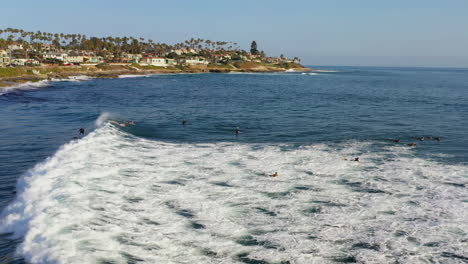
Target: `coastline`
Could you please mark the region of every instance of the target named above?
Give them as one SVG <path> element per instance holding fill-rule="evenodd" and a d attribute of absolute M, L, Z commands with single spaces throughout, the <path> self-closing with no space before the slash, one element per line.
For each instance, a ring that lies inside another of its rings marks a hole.
<path fill-rule="evenodd" d="M 13 68 L 0 68 L 0 72 L 3 69 L 11 69 L 8 74 L 0 75 L 0 90 L 50 80 L 65 80 L 69 79 L 73 80 L 77 76 L 85 76 L 91 78 L 117 78 L 120 76 L 133 76 L 159 74 L 190 73 L 229 73 L 233 72 L 258 73 L 285 72 L 309 72 L 316 71 L 298 64 L 288 68 L 281 67 L 263 64 L 250 65 L 246 67 L 236 67 L 232 65 L 217 65 L 205 67 L 196 66 L 179 68 L 171 67 L 164 68 L 160 67 L 137 67 L 130 65 L 111 65 L 102 66 L 97 65 L 85 66 L 44 66 Z"/>

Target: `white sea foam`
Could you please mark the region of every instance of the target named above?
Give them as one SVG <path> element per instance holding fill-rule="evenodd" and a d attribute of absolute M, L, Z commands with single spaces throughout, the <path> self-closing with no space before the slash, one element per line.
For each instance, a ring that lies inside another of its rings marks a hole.
<path fill-rule="evenodd" d="M 302 75 L 320 75 L 317 73 L 302 73 Z"/>
<path fill-rule="evenodd" d="M 362 263 L 426 263 L 431 259 L 437 261 L 440 252 L 460 252 L 466 249 L 466 239 L 468 227 L 467 190 L 459 184 L 466 184 L 468 171 L 466 166 L 446 165 L 415 157 L 409 147 L 391 147 L 378 151 L 370 151 L 373 142 L 351 143 L 332 146 L 321 144 L 294 148 L 284 145 L 222 143 L 188 144 L 167 143 L 137 138 L 107 124 L 79 140 L 65 145 L 53 156 L 29 171 L 18 183 L 17 198 L 3 211 L 0 232 L 14 232 L 15 237 L 25 237 L 18 250 L 30 263 L 97 263 L 102 262 L 125 263 L 134 258 L 146 263 L 236 263 L 253 259 L 275 262 L 288 260 L 292 263 L 329 263 L 332 258 L 350 254 Z M 280 177 L 262 176 L 263 172 L 270 173 L 279 171 Z M 361 162 L 344 161 L 359 155 Z M 439 243 L 437 247 L 424 246 L 427 243 Z"/>
<path fill-rule="evenodd" d="M 12 92 L 17 90 L 22 91 L 33 90 L 48 86 L 50 85 L 50 81 L 46 80 L 41 80 L 43 81 L 33 82 L 28 82 L 11 86 L 2 88 L 1 86 L 0 89 L 0 95 L 1 95 Z"/>
<path fill-rule="evenodd" d="M 50 86 L 52 82 L 59 82 L 70 81 L 74 82 L 85 81 L 93 79 L 93 78 L 88 76 L 82 75 L 78 75 L 80 76 L 70 76 L 67 78 L 52 78 L 48 80 L 43 80 L 36 82 L 28 82 L 11 86 L 7 87 L 4 88 L 0 87 L 0 95 L 15 91 L 22 91 L 33 90 L 45 87 Z"/>
<path fill-rule="evenodd" d="M 76 76 L 69 76 L 67 80 L 66 78 L 65 80 L 74 81 L 85 81 L 94 79 L 94 78 L 89 76 L 83 75 L 78 75 Z"/>
<path fill-rule="evenodd" d="M 341 71 L 329 70 L 316 70 L 314 71 L 325 73 L 337 73 Z"/>
<path fill-rule="evenodd" d="M 102 113 L 101 113 L 99 117 L 96 119 L 95 124 L 96 127 L 100 127 L 106 123 L 110 118 L 111 120 L 112 114 L 108 112 L 104 112 Z"/>
<path fill-rule="evenodd" d="M 133 75 L 129 74 L 125 74 L 123 75 L 119 75 L 118 78 L 141 78 L 154 76 L 159 74 L 135 74 Z"/>

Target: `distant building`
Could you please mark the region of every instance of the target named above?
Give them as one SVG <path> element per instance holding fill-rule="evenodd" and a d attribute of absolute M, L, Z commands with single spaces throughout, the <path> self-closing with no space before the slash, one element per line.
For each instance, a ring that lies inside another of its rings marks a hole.
<path fill-rule="evenodd" d="M 84 61 L 84 57 L 81 55 L 69 55 L 64 58 L 64 62 L 71 63 L 83 63 Z"/>
<path fill-rule="evenodd" d="M 159 57 L 144 57 L 140 60 L 139 64 L 145 66 L 156 66 L 165 67 L 169 66 L 176 65 L 176 63 L 174 59 L 170 59 Z"/>
<path fill-rule="evenodd" d="M 8 50 L 21 50 L 23 49 L 23 45 L 19 43 L 13 43 L 9 45 L 8 46 Z"/>
<path fill-rule="evenodd" d="M 65 61 L 68 56 L 68 54 L 67 53 L 55 52 L 49 52 L 44 54 L 43 53 L 43 58 L 46 59 L 57 59 L 55 60 Z"/>
<path fill-rule="evenodd" d="M 127 53 L 129 54 L 123 54 L 122 56 L 126 58 L 129 62 L 134 63 L 138 63 L 141 59 L 144 56 L 141 54 L 133 54 Z"/>
<path fill-rule="evenodd" d="M 104 62 L 104 58 L 100 56 L 83 56 L 83 62 L 88 63 L 100 63 Z"/>
<path fill-rule="evenodd" d="M 196 53 L 196 50 L 192 49 L 193 48 L 189 48 L 187 49 L 179 49 L 169 51 L 172 53 L 172 52 L 178 54 L 176 55 L 188 54 L 192 53 L 192 54 Z"/>
<path fill-rule="evenodd" d="M 187 58 L 182 60 L 183 63 L 187 65 L 207 65 L 209 63 L 205 58 L 201 57 L 194 57 L 192 58 Z"/>
<path fill-rule="evenodd" d="M 10 61 L 11 59 L 7 51 L 3 50 L 0 50 L 0 67 L 4 67 L 10 64 L 11 63 Z"/>
<path fill-rule="evenodd" d="M 57 52 L 57 49 L 54 45 L 50 44 L 41 44 L 41 49 L 42 51 L 51 52 Z"/>
<path fill-rule="evenodd" d="M 213 54 L 212 57 L 212 62 L 215 63 L 224 63 L 228 61 L 229 60 L 231 60 L 231 56 L 230 55 L 220 54 Z"/>
<path fill-rule="evenodd" d="M 40 64 L 40 62 L 34 59 L 12 59 L 11 62 L 11 64 L 18 66 L 39 66 Z"/>

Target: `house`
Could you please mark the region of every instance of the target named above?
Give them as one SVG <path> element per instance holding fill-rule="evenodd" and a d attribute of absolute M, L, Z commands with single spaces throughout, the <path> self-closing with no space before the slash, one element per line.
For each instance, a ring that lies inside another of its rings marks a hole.
<path fill-rule="evenodd" d="M 134 63 L 138 63 L 143 56 L 144 55 L 139 54 L 135 54 L 125 53 L 121 55 L 123 56 L 121 57 L 125 57 L 129 62 Z"/>
<path fill-rule="evenodd" d="M 21 50 L 23 49 L 23 45 L 19 43 L 13 43 L 9 45 L 8 46 L 8 50 Z"/>
<path fill-rule="evenodd" d="M 83 56 L 83 62 L 88 63 L 100 63 L 104 62 L 104 58 L 100 56 L 91 56 L 85 55 L 87 56 Z"/>
<path fill-rule="evenodd" d="M 71 63 L 83 63 L 84 61 L 84 57 L 81 55 L 69 55 L 64 58 L 64 62 Z"/>
<path fill-rule="evenodd" d="M 7 51 L 3 50 L 0 50 L 0 67 L 4 67 L 10 64 L 10 60 L 11 60 L 9 55 Z"/>
<path fill-rule="evenodd" d="M 12 59 L 11 62 L 11 64 L 18 66 L 39 66 L 40 64 L 40 62 L 34 59 Z"/>
<path fill-rule="evenodd" d="M 43 58 L 46 59 L 54 59 L 62 61 L 65 61 L 67 56 L 69 55 L 65 53 L 55 52 L 49 52 L 44 54 L 43 53 Z"/>
<path fill-rule="evenodd" d="M 207 65 L 208 63 L 208 62 L 205 58 L 201 57 L 193 57 L 189 58 L 186 58 L 182 60 L 183 63 L 187 65 Z"/>
<path fill-rule="evenodd" d="M 231 56 L 230 55 L 220 54 L 213 54 L 212 57 L 212 62 L 215 63 L 225 63 L 230 60 L 231 60 Z"/>
<path fill-rule="evenodd" d="M 57 49 L 54 45 L 50 44 L 41 44 L 41 49 L 42 51 L 51 52 L 57 52 Z"/>
<path fill-rule="evenodd" d="M 172 52 L 178 54 L 176 55 L 188 54 L 192 53 L 192 54 L 196 53 L 196 50 L 192 49 L 193 48 L 189 48 L 187 49 L 179 49 L 169 51 L 172 53 Z"/>
<path fill-rule="evenodd" d="M 275 57 L 268 57 L 264 59 L 265 63 L 272 64 L 278 64 L 280 63 L 280 59 Z"/>
<path fill-rule="evenodd" d="M 139 64 L 145 66 L 156 66 L 165 67 L 169 66 L 176 65 L 176 63 L 174 59 L 170 59 L 159 57 L 144 57 L 140 60 Z"/>

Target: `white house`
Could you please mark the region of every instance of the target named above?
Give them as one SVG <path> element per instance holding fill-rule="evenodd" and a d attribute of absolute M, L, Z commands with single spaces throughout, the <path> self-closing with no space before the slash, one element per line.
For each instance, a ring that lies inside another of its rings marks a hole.
<path fill-rule="evenodd" d="M 49 52 L 44 54 L 43 55 L 44 59 L 56 59 L 61 61 L 65 61 L 68 56 L 68 54 L 66 53 L 59 53 L 53 52 Z"/>
<path fill-rule="evenodd" d="M 7 51 L 3 50 L 0 50 L 0 67 L 3 67 L 9 64 L 10 64 L 10 60 L 11 60 L 9 55 Z"/>
<path fill-rule="evenodd" d="M 64 58 L 64 62 L 73 63 L 83 63 L 84 61 L 84 57 L 80 55 L 69 55 Z"/>
<path fill-rule="evenodd" d="M 144 56 L 140 54 L 129 54 L 125 53 L 124 55 L 123 53 L 123 57 L 124 57 L 133 62 L 139 62 L 142 57 Z"/>
<path fill-rule="evenodd" d="M 207 65 L 209 64 L 207 60 L 205 58 L 201 57 L 196 57 L 192 58 L 188 58 L 184 60 L 184 64 L 191 65 Z"/>
<path fill-rule="evenodd" d="M 40 65 L 40 62 L 34 59 L 13 59 L 12 58 L 11 63 L 17 66 L 26 66 L 30 65 L 32 66 L 36 66 Z"/>
<path fill-rule="evenodd" d="M 144 57 L 140 60 L 139 64 L 144 66 L 148 65 L 153 66 L 158 66 L 165 67 L 173 65 L 177 64 L 176 63 L 174 59 L 169 59 L 158 57 Z"/>
<path fill-rule="evenodd" d="M 195 52 L 197 51 L 191 48 L 187 48 L 189 49 L 181 49 L 171 50 L 171 52 L 173 52 L 177 54 L 178 55 L 193 53 L 197 53 Z"/>
<path fill-rule="evenodd" d="M 21 50 L 23 49 L 23 45 L 19 43 L 15 43 L 8 45 L 8 49 L 11 50 Z"/>
<path fill-rule="evenodd" d="M 83 56 L 83 62 L 88 63 L 100 63 L 104 62 L 104 58 L 100 56 L 91 56 L 85 55 L 87 56 Z"/>

